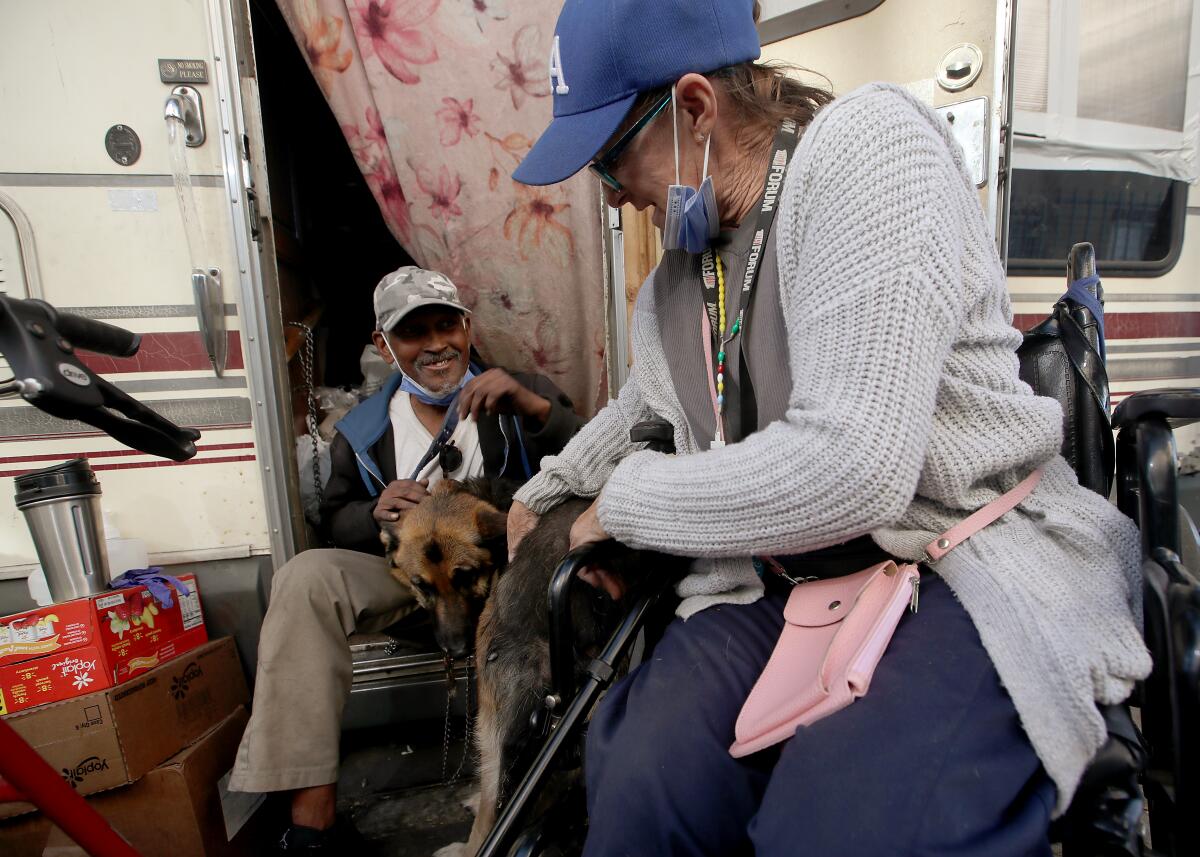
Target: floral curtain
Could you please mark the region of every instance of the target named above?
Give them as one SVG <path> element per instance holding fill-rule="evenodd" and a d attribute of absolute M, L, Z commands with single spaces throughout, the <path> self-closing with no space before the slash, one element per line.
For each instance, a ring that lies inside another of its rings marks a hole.
<path fill-rule="evenodd" d="M 509 176 L 551 117 L 548 77 L 548 56 L 560 0 L 276 0 L 339 123 L 392 233 L 418 264 L 450 276 L 473 311 L 476 343 L 489 362 L 546 374 L 571 396 L 581 411 L 590 414 L 607 399 L 599 197 L 595 187 L 585 175 L 551 188 L 530 188 L 513 182 Z"/>

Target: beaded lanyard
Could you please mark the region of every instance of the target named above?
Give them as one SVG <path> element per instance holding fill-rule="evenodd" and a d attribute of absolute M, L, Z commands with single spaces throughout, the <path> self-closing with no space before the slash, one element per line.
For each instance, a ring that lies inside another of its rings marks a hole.
<path fill-rule="evenodd" d="M 752 241 L 743 283 L 738 316 L 726 334 L 726 291 L 723 265 L 719 255 L 711 248 L 705 251 L 702 258 L 701 272 L 706 294 L 716 291 L 716 301 L 706 300 L 707 307 L 702 307 L 703 343 L 707 369 L 706 373 L 716 421 L 716 433 L 711 448 L 726 446 L 724 424 L 725 395 L 724 378 L 727 346 L 741 333 L 746 310 L 761 270 L 759 263 L 776 214 L 778 198 L 790 159 L 799 137 L 799 127 L 793 120 L 785 120 L 777 133 L 760 203 L 758 227 Z M 713 327 L 715 323 L 719 338 L 715 375 L 709 371 L 713 365 L 712 355 Z"/>
<path fill-rule="evenodd" d="M 716 427 L 716 435 L 710 447 L 719 448 L 725 446 L 724 433 L 724 377 L 726 354 L 725 349 L 740 332 L 743 314 L 740 309 L 739 314 L 728 334 L 722 336 L 719 345 L 715 377 L 708 375 L 708 384 L 713 407 Z M 724 331 L 726 320 L 726 298 L 723 265 L 718 254 L 714 254 L 716 274 L 718 286 L 718 308 L 719 330 Z M 712 347 L 713 335 L 711 323 L 707 311 L 702 310 L 703 345 L 706 365 L 712 367 Z"/>

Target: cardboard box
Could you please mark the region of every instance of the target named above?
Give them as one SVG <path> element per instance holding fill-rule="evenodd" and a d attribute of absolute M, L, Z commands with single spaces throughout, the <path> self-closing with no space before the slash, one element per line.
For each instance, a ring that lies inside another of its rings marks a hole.
<path fill-rule="evenodd" d="M 91 794 L 132 782 L 189 744 L 248 700 L 248 693 L 237 652 L 231 637 L 210 643 L 174 661 L 162 665 L 125 684 L 110 689 L 43 706 L 9 717 L 6 721 L 82 794 Z M 29 803 L 0 803 L 0 819 L 34 809 Z"/>
<path fill-rule="evenodd" d="M 158 603 L 145 586 L 123 589 L 92 597 L 99 630 L 99 643 L 115 685 L 119 684 L 205 642 L 207 638 L 196 580 L 193 575 L 181 575 L 178 579 L 187 587 L 188 595 L 175 591 L 169 609 Z"/>
<path fill-rule="evenodd" d="M 264 813 L 254 817 L 266 796 L 231 793 L 225 788 L 249 714 L 242 706 L 194 743 L 149 772 L 132 785 L 89 798 L 89 802 L 143 857 L 246 857 L 261 853 L 262 827 L 266 821 Z M 13 857 L 86 857 L 81 849 L 39 815 L 0 825 L 0 851 Z"/>
<path fill-rule="evenodd" d="M 225 788 L 249 716 L 244 708 L 240 708 L 190 746 L 149 772 L 133 786 L 98 796 L 91 802 L 129 842 L 144 855 L 168 854 L 172 857 L 227 857 L 251 853 L 255 850 L 238 847 L 237 835 L 261 805 L 265 796 L 231 793 Z"/>
<path fill-rule="evenodd" d="M 0 667 L 18 663 L 52 653 L 62 653 L 93 643 L 97 630 L 94 618 L 94 609 L 89 599 L 79 599 L 0 618 Z"/>
<path fill-rule="evenodd" d="M 207 636 L 194 575 L 180 576 L 188 589 L 187 596 L 176 592 L 169 609 L 157 603 L 146 587 L 117 590 L 0 619 L 0 716 L 117 685 L 206 642 Z"/>

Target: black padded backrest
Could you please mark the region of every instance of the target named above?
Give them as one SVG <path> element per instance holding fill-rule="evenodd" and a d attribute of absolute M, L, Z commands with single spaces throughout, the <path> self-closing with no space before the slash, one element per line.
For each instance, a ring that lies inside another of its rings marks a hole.
<path fill-rule="evenodd" d="M 1088 308 L 1069 298 L 1056 303 L 1047 319 L 1025 333 L 1024 341 L 1018 350 L 1021 379 L 1030 385 L 1036 394 L 1054 398 L 1063 409 L 1063 438 L 1062 454 L 1074 469 L 1082 485 L 1105 496 L 1111 491 L 1114 464 L 1113 437 L 1109 419 L 1109 392 L 1107 374 L 1100 353 L 1101 332 L 1098 321 Z M 1094 251 L 1087 243 L 1073 246 L 1068 263 L 1068 283 L 1096 274 Z M 1092 288 L 1095 296 L 1102 301 L 1102 287 L 1097 282 Z"/>

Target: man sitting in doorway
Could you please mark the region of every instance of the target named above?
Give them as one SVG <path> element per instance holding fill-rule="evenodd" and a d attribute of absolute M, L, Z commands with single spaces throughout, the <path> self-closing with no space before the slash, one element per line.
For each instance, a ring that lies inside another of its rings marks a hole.
<path fill-rule="evenodd" d="M 291 791 L 291 824 L 280 841 L 280 850 L 338 854 L 340 830 L 334 826 L 341 717 L 351 685 L 352 661 L 346 638 L 353 633 L 381 631 L 416 608 L 410 590 L 389 575 L 380 537 L 380 525 L 397 521 L 427 495 L 430 484 L 444 477 L 501 476 L 524 481 L 537 471 L 542 456 L 559 452 L 582 424 L 569 399 L 546 377 L 488 369 L 471 360 L 471 319 L 454 286 L 443 274 L 405 266 L 385 277 L 374 290 L 375 344 L 384 360 L 400 368 L 381 389 L 340 420 L 331 449 L 331 472 L 322 506 L 322 523 L 335 548 L 304 551 L 275 573 L 269 607 L 261 629 L 253 711 L 238 753 L 230 789 L 253 792 Z M 462 414 L 441 454 L 433 454 L 435 436 Z"/>

